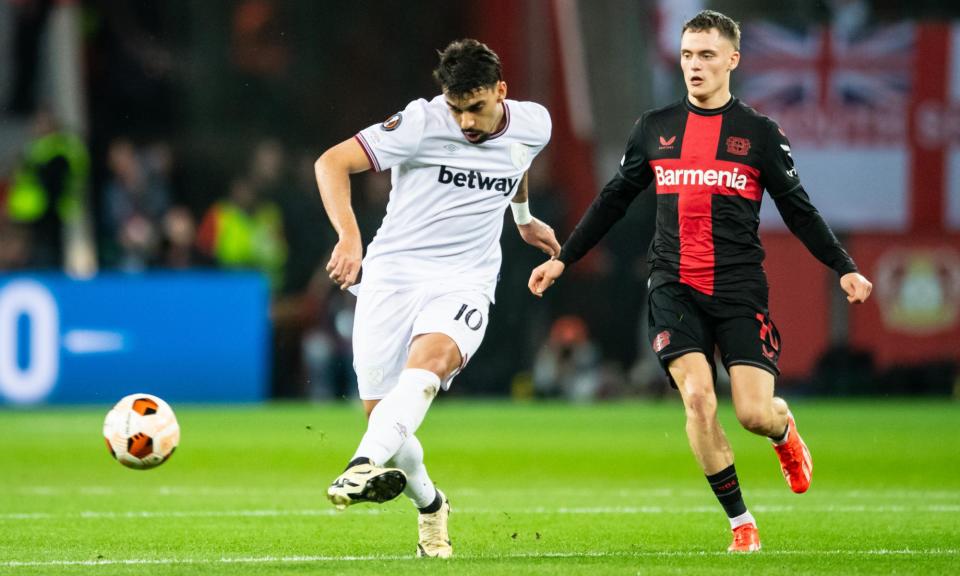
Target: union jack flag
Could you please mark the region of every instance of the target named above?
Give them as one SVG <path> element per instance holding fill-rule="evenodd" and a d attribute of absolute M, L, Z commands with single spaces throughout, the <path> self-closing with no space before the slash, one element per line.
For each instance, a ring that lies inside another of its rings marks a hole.
<path fill-rule="evenodd" d="M 740 81 L 737 91 L 747 103 L 766 113 L 788 109 L 796 106 L 832 109 L 852 107 L 877 111 L 904 110 L 909 101 L 912 87 L 912 67 L 917 39 L 916 26 L 910 23 L 882 26 L 856 33 L 843 33 L 838 28 L 820 26 L 804 30 L 796 30 L 765 22 L 745 24 L 741 49 L 741 73 L 733 76 Z"/>

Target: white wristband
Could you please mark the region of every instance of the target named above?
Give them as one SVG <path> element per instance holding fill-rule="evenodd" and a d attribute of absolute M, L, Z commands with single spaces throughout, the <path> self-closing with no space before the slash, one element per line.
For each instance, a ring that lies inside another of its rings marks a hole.
<path fill-rule="evenodd" d="M 511 202 L 510 204 L 513 214 L 514 219 L 517 225 L 525 225 L 530 223 L 533 219 L 529 207 L 528 201 L 522 202 Z"/>

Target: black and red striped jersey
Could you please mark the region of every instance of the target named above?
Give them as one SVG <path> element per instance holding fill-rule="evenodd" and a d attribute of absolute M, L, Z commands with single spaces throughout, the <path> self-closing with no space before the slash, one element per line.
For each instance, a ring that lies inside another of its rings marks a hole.
<path fill-rule="evenodd" d="M 786 223 L 815 256 L 841 274 L 857 269 L 811 203 L 802 187 L 791 154 L 789 141 L 776 123 L 734 98 L 720 109 L 699 109 L 686 98 L 676 104 L 644 113 L 632 129 L 617 176 L 606 185 L 563 248 L 559 259 L 570 264 L 586 253 L 621 216 L 638 193 L 652 185 L 657 197 L 656 231 L 649 250 L 651 289 L 668 282 L 681 282 L 707 295 L 737 292 L 752 287 L 767 288 L 762 263 L 765 255 L 758 235 L 760 207 L 764 189 L 772 196 Z"/>

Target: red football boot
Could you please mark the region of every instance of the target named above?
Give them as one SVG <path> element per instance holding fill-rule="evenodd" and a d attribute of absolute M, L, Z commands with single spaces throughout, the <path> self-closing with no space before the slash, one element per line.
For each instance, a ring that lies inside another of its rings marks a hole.
<path fill-rule="evenodd" d="M 811 455 L 809 450 L 798 433 L 794 417 L 788 412 L 789 431 L 786 442 L 781 445 L 774 444 L 774 448 L 778 456 L 783 474 L 792 491 L 799 494 L 806 492 L 810 485 L 813 471 L 813 464 Z"/>
<path fill-rule="evenodd" d="M 754 523 L 747 523 L 733 529 L 733 540 L 731 544 L 728 548 L 728 552 L 747 553 L 759 551 L 761 547 L 758 530 Z"/>

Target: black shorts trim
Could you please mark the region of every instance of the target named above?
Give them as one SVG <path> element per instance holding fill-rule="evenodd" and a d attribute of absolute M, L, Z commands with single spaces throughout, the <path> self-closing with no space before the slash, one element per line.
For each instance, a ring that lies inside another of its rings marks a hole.
<path fill-rule="evenodd" d="M 699 352 L 707 356 L 709 362 L 709 356 L 702 348 L 696 347 L 692 347 L 670 353 L 659 358 L 661 364 L 666 371 L 669 361 L 691 352 Z"/>
<path fill-rule="evenodd" d="M 687 349 L 676 351 L 658 358 L 661 366 L 667 377 L 669 385 L 674 389 L 679 390 L 677 385 L 669 370 L 669 363 L 673 360 L 689 353 L 696 352 L 702 353 L 705 357 L 712 374 L 714 382 L 716 382 L 716 367 L 714 358 L 711 355 L 704 352 L 702 348 L 687 348 Z"/>
<path fill-rule="evenodd" d="M 729 373 L 729 367 L 737 365 L 745 365 L 754 366 L 762 369 L 770 373 L 775 377 L 779 377 L 780 373 L 778 369 L 776 369 L 771 366 L 767 364 L 757 362 L 753 362 L 748 360 L 734 360 L 725 365 Z"/>

